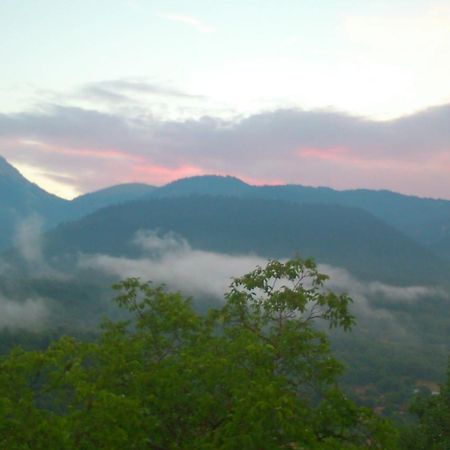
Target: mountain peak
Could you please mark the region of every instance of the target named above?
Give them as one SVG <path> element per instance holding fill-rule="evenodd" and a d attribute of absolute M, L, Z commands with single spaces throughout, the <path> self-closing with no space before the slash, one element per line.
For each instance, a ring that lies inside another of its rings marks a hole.
<path fill-rule="evenodd" d="M 200 175 L 183 178 L 179 179 L 167 184 L 166 186 L 184 183 L 195 184 L 203 184 L 205 183 L 227 185 L 244 186 L 248 186 L 247 184 L 238 178 L 230 175 L 222 176 L 224 175 L 218 175 L 208 174 L 206 175 Z"/>
<path fill-rule="evenodd" d="M 23 180 L 24 178 L 17 169 L 10 164 L 5 158 L 0 155 L 0 177 L 3 177 L 11 179 L 19 180 Z"/>
<path fill-rule="evenodd" d="M 232 176 L 208 175 L 201 175 L 180 179 L 161 187 L 156 193 L 157 196 L 171 196 L 203 194 L 220 195 L 226 196 L 235 195 L 239 195 L 248 190 L 250 186 L 239 179 Z"/>

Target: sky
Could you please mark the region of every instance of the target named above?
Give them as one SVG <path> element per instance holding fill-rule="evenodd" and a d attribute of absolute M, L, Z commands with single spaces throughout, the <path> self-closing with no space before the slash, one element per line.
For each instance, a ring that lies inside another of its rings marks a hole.
<path fill-rule="evenodd" d="M 234 175 L 252 184 L 294 183 L 345 189 L 361 188 L 386 189 L 419 196 L 450 199 L 450 1 L 422 0 L 383 0 L 359 2 L 347 0 L 231 0 L 218 2 L 198 0 L 0 0 L 0 153 L 27 177 L 50 192 L 68 198 L 118 183 L 137 182 L 159 185 L 187 176 L 206 174 Z"/>

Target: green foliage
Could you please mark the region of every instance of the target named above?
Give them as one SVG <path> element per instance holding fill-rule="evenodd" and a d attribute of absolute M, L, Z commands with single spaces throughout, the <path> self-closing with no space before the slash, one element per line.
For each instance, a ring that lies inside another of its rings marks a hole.
<path fill-rule="evenodd" d="M 450 448 L 450 363 L 449 365 L 446 383 L 442 385 L 439 395 L 427 396 L 418 396 L 412 405 L 411 410 L 418 418 L 419 423 L 415 428 L 407 430 L 403 433 L 402 439 L 404 448 L 410 450 L 446 450 Z"/>
<path fill-rule="evenodd" d="M 189 299 L 131 277 L 115 286 L 119 293 L 116 302 L 130 312 L 130 321 L 104 322 L 100 340 L 91 344 L 64 337 L 44 351 L 14 351 L 0 361 L 0 448 L 23 449 L 265 449 L 394 449 L 396 435 L 386 421 L 375 416 L 370 410 L 358 407 L 343 394 L 336 384 L 336 377 L 342 373 L 342 365 L 331 355 L 327 336 L 315 326 L 318 321 L 325 321 L 331 327 L 350 328 L 354 321 L 348 310 L 350 298 L 326 290 L 324 284 L 327 277 L 319 273 L 311 260 L 296 259 L 285 263 L 271 261 L 267 265 L 233 281 L 224 306 L 201 316 L 194 312 Z"/>

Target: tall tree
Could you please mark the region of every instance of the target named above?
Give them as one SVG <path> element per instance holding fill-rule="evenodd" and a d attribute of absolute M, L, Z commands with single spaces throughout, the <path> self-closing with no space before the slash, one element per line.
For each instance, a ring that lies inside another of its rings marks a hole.
<path fill-rule="evenodd" d="M 412 404 L 411 411 L 418 417 L 418 423 L 416 427 L 406 430 L 403 436 L 403 445 L 405 449 L 412 450 L 445 450 L 450 449 L 450 363 L 447 372 L 447 380 L 441 387 L 439 394 L 430 396 L 418 396 Z"/>
<path fill-rule="evenodd" d="M 273 261 L 233 281 L 222 309 L 211 310 L 206 317 L 194 312 L 190 300 L 132 277 L 118 284 L 117 303 L 131 313 L 130 321 L 104 322 L 100 341 L 93 343 L 83 343 L 70 338 L 63 338 L 41 353 L 16 350 L 2 360 L 0 366 L 0 444 L 2 448 L 121 449 L 394 449 L 396 436 L 387 422 L 375 416 L 370 410 L 357 407 L 337 386 L 336 380 L 343 368 L 331 353 L 327 336 L 317 322 L 323 321 L 332 327 L 350 328 L 354 321 L 348 310 L 350 297 L 326 290 L 324 283 L 328 277 L 319 273 L 313 261 L 297 259 L 284 263 Z"/>

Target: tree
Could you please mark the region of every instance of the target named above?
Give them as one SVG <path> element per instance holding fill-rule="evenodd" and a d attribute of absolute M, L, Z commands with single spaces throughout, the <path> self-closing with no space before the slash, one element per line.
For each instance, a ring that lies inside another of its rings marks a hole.
<path fill-rule="evenodd" d="M 298 259 L 285 262 L 272 261 L 233 281 L 222 309 L 211 310 L 207 316 L 198 315 L 192 308 L 191 301 L 176 293 L 130 278 L 114 286 L 119 292 L 116 302 L 132 314 L 128 321 L 104 322 L 99 342 L 83 343 L 67 337 L 54 343 L 45 352 L 25 352 L 17 349 L 0 362 L 0 444 L 1 448 L 124 449 L 394 449 L 396 436 L 388 423 L 350 401 L 337 386 L 336 380 L 343 368 L 332 355 L 326 334 L 317 325 L 320 320 L 331 327 L 351 328 L 353 319 L 348 310 L 350 297 L 325 290 L 326 276 L 319 273 L 313 261 Z"/>
<path fill-rule="evenodd" d="M 446 450 L 450 448 L 450 362 L 449 364 L 446 383 L 442 385 L 438 395 L 428 396 L 421 395 L 416 398 L 412 404 L 411 411 L 418 417 L 418 425 L 404 432 L 402 438 L 404 448 L 410 450 Z"/>

